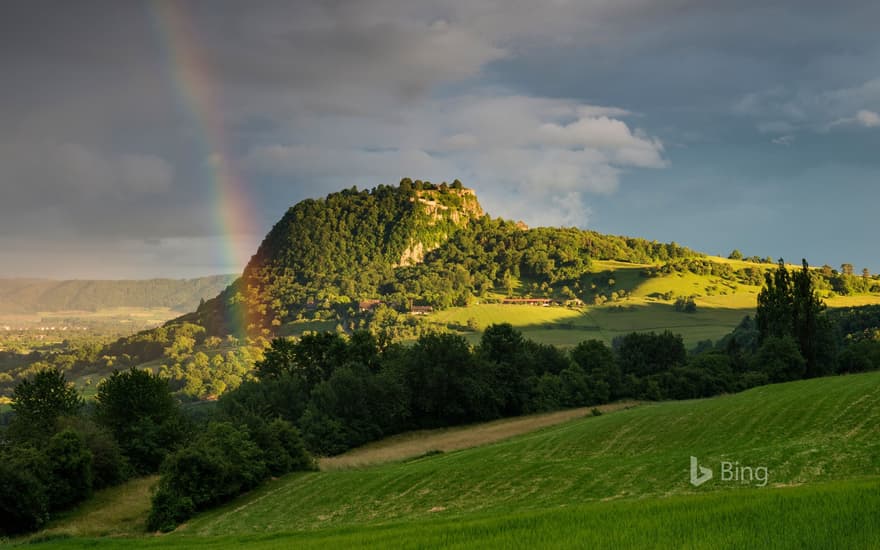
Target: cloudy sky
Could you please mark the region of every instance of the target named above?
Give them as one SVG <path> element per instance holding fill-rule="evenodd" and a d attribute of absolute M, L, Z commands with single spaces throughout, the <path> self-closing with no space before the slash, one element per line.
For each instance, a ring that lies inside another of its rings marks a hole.
<path fill-rule="evenodd" d="M 535 225 L 568 225 L 680 243 L 711 253 L 742 252 L 836 266 L 845 261 L 880 272 L 876 231 L 880 189 L 880 11 L 878 2 L 623 0 L 525 2 L 494 0 L 219 1 L 181 2 L 5 0 L 0 11 L 0 276 L 107 278 L 183 277 L 239 271 L 266 231 L 295 202 L 346 187 L 396 183 L 403 176 L 438 181 L 458 179 L 476 190 L 487 212 Z"/>

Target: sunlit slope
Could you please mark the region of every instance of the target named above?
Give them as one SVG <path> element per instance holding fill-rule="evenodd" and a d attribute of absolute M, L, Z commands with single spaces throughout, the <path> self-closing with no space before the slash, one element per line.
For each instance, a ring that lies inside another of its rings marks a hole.
<path fill-rule="evenodd" d="M 599 501 L 722 491 L 771 492 L 788 486 L 880 475 L 880 372 L 761 387 L 740 394 L 703 400 L 648 405 L 597 417 L 589 417 L 496 444 L 404 462 L 360 469 L 292 475 L 222 508 L 192 520 L 180 535 L 229 535 L 372 525 L 392 521 L 464 517 L 557 508 Z M 688 483 L 689 457 L 693 455 L 710 467 L 724 461 L 769 468 L 769 484 L 762 488 L 715 479 L 696 489 Z"/>
<path fill-rule="evenodd" d="M 612 291 L 623 295 L 600 305 L 588 303 L 579 308 L 494 304 L 479 304 L 466 307 L 455 307 L 428 315 L 428 320 L 454 331 L 459 331 L 473 343 L 478 341 L 482 329 L 493 323 L 509 323 L 521 330 L 526 337 L 545 343 L 561 346 L 572 346 L 583 340 L 594 338 L 610 343 L 615 337 L 635 331 L 670 331 L 681 334 L 686 345 L 691 347 L 704 340 L 716 341 L 733 330 L 746 315 L 754 315 L 760 287 L 726 280 L 716 276 L 685 272 L 653 277 L 644 276 L 647 269 L 658 266 L 614 261 L 594 261 L 590 278 L 597 287 L 594 292 L 610 298 Z M 880 295 L 865 294 L 824 298 L 828 307 L 850 307 L 880 303 Z M 764 269 L 775 267 L 767 264 L 758 264 L 716 257 L 706 257 L 710 261 L 729 264 L 734 268 L 757 267 Z M 692 297 L 697 307 L 693 313 L 678 312 L 673 304 L 678 297 Z M 503 299 L 504 295 L 498 294 L 492 298 Z"/>

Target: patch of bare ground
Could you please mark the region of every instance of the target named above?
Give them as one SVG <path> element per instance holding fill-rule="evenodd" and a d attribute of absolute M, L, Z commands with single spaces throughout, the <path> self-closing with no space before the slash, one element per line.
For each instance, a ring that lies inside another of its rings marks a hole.
<path fill-rule="evenodd" d="M 321 458 L 319 464 L 321 471 L 329 471 L 364 467 L 383 463 L 399 461 L 421 456 L 434 451 L 449 452 L 497 442 L 515 436 L 583 417 L 592 415 L 592 407 L 586 407 L 554 412 L 502 419 L 480 424 L 409 432 L 389 437 L 352 450 L 338 456 Z M 638 405 L 636 401 L 625 401 L 595 407 L 604 414 Z"/>

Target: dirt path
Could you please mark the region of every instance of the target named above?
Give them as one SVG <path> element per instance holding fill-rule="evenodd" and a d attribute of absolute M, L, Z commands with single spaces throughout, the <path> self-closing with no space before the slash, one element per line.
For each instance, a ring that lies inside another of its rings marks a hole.
<path fill-rule="evenodd" d="M 320 470 L 327 471 L 362 467 L 381 463 L 397 461 L 422 455 L 430 451 L 438 450 L 448 452 L 491 443 L 592 414 L 590 407 L 497 420 L 480 424 L 410 432 L 389 437 L 352 450 L 341 455 L 319 459 Z M 639 403 L 632 401 L 597 406 L 604 413 L 635 406 Z"/>

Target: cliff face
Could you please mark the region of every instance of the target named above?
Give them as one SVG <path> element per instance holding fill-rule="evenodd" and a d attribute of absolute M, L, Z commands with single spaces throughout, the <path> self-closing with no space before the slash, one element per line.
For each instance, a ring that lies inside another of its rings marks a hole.
<path fill-rule="evenodd" d="M 420 214 L 420 227 L 411 238 L 395 266 L 411 266 L 422 262 L 426 254 L 440 246 L 451 234 L 455 229 L 466 226 L 470 220 L 481 218 L 484 213 L 473 190 L 464 188 L 460 189 L 418 191 L 410 199 Z"/>

